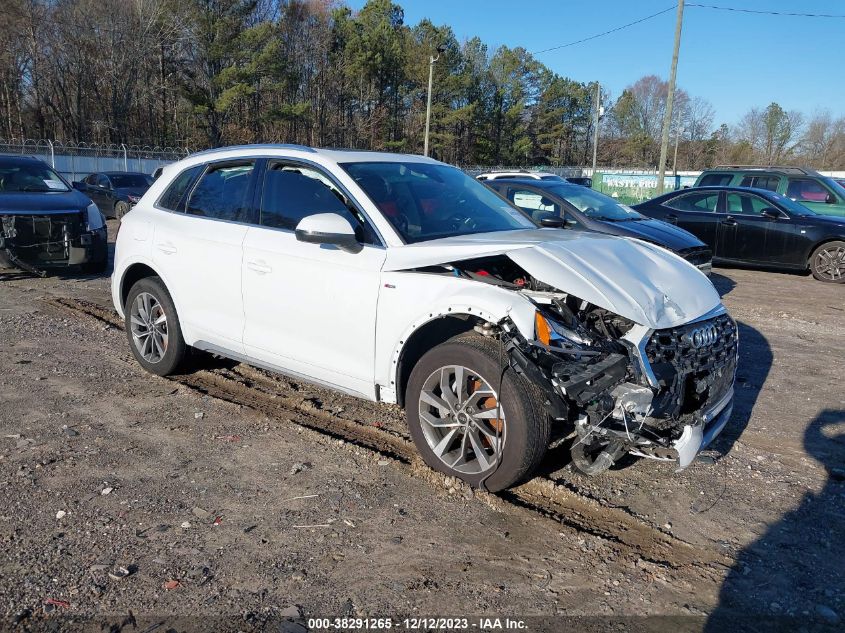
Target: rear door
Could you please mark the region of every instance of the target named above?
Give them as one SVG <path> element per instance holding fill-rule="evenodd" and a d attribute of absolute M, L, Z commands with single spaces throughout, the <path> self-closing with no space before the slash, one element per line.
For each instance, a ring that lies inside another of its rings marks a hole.
<path fill-rule="evenodd" d="M 775 208 L 773 204 L 761 197 L 751 193 L 726 192 L 724 214 L 721 214 L 718 242 L 714 253 L 718 258 L 765 264 L 783 264 L 793 240 L 794 227 L 790 218 L 782 212 L 780 219 L 773 219 L 761 214 L 764 209 Z"/>
<path fill-rule="evenodd" d="M 156 221 L 153 248 L 153 260 L 166 276 L 170 291 L 179 308 L 183 329 L 191 339 L 189 344 L 210 343 L 229 351 L 243 353 L 242 341 L 244 318 L 241 284 L 242 244 L 253 215 L 252 200 L 255 172 L 255 159 L 209 163 L 204 170 L 180 204 L 184 211 L 165 213 Z"/>
<path fill-rule="evenodd" d="M 718 208 L 721 192 L 711 190 L 698 192 L 694 188 L 690 192 L 667 200 L 661 205 L 663 214 L 661 219 L 674 224 L 690 232 L 715 251 L 717 241 L 719 225 L 719 218 L 716 212 Z"/>

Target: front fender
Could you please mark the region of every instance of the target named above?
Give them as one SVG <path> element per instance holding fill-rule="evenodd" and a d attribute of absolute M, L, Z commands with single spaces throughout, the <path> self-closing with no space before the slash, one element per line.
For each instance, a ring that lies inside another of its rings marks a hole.
<path fill-rule="evenodd" d="M 410 272 L 390 272 L 383 274 L 378 310 L 377 321 L 375 377 L 385 400 L 391 400 L 398 382 L 399 360 L 407 342 L 415 331 L 434 320 L 446 316 L 469 316 L 496 323 L 509 316 L 523 335 L 530 340 L 534 337 L 534 305 L 526 298 L 513 291 L 493 285 L 446 275 Z"/>

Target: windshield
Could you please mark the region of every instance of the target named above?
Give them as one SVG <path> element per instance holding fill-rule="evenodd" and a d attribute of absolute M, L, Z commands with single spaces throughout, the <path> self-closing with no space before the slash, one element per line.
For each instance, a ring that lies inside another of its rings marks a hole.
<path fill-rule="evenodd" d="M 767 190 L 766 193 L 769 197 L 778 203 L 789 212 L 792 214 L 801 216 L 812 215 L 817 215 L 814 211 L 791 199 L 775 192 L 771 192 Z"/>
<path fill-rule="evenodd" d="M 548 189 L 574 206 L 588 217 L 599 220 L 612 221 L 637 220 L 645 217 L 626 205 L 621 204 L 614 199 L 608 196 L 583 186 L 561 186 L 549 187 Z"/>
<path fill-rule="evenodd" d="M 45 164 L 36 162 L 28 163 L 7 161 L 0 161 L 0 193 L 35 192 L 67 192 L 69 188 L 59 175 Z"/>
<path fill-rule="evenodd" d="M 109 178 L 114 188 L 146 188 L 152 183 L 152 179 L 150 177 L 143 174 L 109 174 Z"/>
<path fill-rule="evenodd" d="M 482 184 L 459 170 L 450 166 L 417 162 L 369 162 L 365 163 L 348 163 L 341 165 L 359 185 L 407 243 L 471 234 L 536 228 L 533 222 Z"/>

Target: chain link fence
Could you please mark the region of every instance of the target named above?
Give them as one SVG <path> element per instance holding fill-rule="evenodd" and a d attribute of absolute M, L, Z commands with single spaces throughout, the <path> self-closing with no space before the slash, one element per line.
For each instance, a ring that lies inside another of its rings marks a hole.
<path fill-rule="evenodd" d="M 90 173 L 108 171 L 132 171 L 150 174 L 159 167 L 181 159 L 193 151 L 186 147 L 158 147 L 146 146 L 84 143 L 72 144 L 59 141 L 28 139 L 0 139 L 0 154 L 27 155 L 39 158 L 49 164 L 69 181 L 80 180 Z"/>

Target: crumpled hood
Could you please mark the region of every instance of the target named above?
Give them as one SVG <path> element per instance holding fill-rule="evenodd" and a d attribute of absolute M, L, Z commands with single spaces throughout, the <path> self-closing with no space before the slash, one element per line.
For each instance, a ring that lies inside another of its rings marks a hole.
<path fill-rule="evenodd" d="M 653 329 L 663 329 L 691 321 L 708 313 L 720 305 L 720 297 L 707 277 L 693 266 L 667 250 L 636 240 L 595 233 L 576 232 L 557 229 L 540 229 L 485 234 L 436 240 L 388 250 L 383 270 L 394 271 L 456 262 L 466 259 L 505 254 L 535 278 L 542 282 Z"/>

